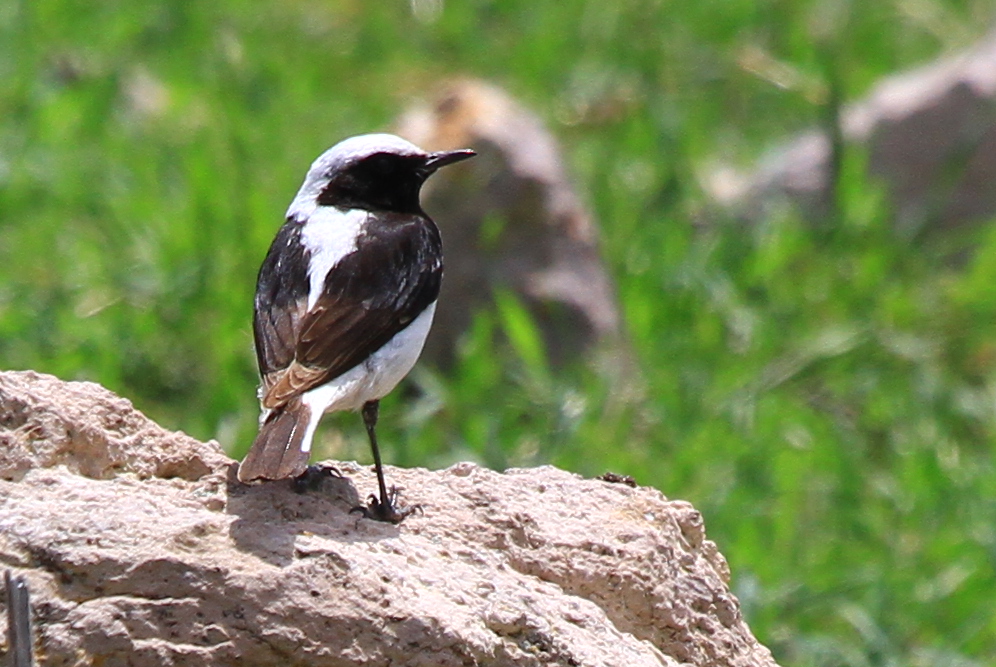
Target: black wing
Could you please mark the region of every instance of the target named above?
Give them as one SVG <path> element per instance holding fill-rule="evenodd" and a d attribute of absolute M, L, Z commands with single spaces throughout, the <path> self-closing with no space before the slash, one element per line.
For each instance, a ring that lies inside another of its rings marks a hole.
<path fill-rule="evenodd" d="M 309 288 L 308 269 L 310 256 L 300 240 L 302 223 L 292 217 L 280 228 L 262 264 L 258 275 L 253 323 L 256 354 L 260 373 L 264 379 L 273 373 L 287 368 L 293 360 L 299 334 L 301 321 L 306 313 Z"/>
<path fill-rule="evenodd" d="M 442 253 L 440 236 L 434 224 L 424 216 L 377 213 L 372 216 L 357 244 L 357 249 L 344 257 L 333 267 L 326 279 L 323 292 L 312 309 L 296 320 L 292 314 L 287 320 L 295 321 L 297 333 L 293 359 L 269 380 L 264 376 L 264 406 L 276 407 L 305 391 L 330 381 L 361 363 L 407 326 L 438 297 L 442 273 Z M 286 303 L 299 303 L 293 298 L 287 298 Z M 271 347 L 279 353 L 280 344 Z"/>

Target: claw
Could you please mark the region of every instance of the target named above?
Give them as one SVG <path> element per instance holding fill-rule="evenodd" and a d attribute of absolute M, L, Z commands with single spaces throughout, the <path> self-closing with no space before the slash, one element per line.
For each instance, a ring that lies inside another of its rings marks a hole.
<path fill-rule="evenodd" d="M 400 494 L 397 487 L 392 486 L 384 503 L 373 494 L 369 496 L 367 504 L 352 508 L 349 513 L 361 513 L 365 518 L 395 524 L 399 524 L 409 516 L 416 513 L 423 514 L 421 505 L 399 508 L 397 501 Z"/>

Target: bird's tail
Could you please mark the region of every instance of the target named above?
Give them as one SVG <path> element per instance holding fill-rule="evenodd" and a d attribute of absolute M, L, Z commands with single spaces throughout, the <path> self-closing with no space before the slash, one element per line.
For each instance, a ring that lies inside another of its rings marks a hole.
<path fill-rule="evenodd" d="M 238 479 L 244 483 L 259 479 L 280 479 L 299 476 L 307 469 L 310 451 L 310 442 L 305 442 L 305 438 L 313 433 L 313 429 L 309 428 L 311 417 L 311 409 L 297 397 L 286 404 L 273 410 L 265 419 L 253 444 L 238 470 Z"/>

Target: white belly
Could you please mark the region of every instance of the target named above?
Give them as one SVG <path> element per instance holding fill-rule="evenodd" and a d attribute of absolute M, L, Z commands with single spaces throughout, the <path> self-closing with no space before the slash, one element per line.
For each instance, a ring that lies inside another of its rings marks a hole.
<path fill-rule="evenodd" d="M 310 448 L 311 439 L 321 417 L 326 412 L 360 409 L 367 401 L 380 399 L 389 393 L 408 374 L 420 355 L 431 325 L 436 305 L 435 301 L 404 329 L 362 363 L 326 384 L 304 393 L 301 399 L 312 409 L 312 419 L 304 443 Z"/>

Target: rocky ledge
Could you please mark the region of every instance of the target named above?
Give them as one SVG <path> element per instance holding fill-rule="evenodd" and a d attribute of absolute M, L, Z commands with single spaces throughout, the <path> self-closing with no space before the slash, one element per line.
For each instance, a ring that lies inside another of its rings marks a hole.
<path fill-rule="evenodd" d="M 44 665 L 238 665 L 383 666 L 546 665 L 622 666 L 663 665 L 775 665 L 768 651 L 754 639 L 728 586 L 729 569 L 714 543 L 705 538 L 701 515 L 688 503 L 668 500 L 657 490 L 579 477 L 551 467 L 494 472 L 466 462 L 441 471 L 390 469 L 389 478 L 424 509 L 398 527 L 366 520 L 348 511 L 375 488 L 372 471 L 354 464 L 333 462 L 345 477 L 328 477 L 319 488 L 300 495 L 285 481 L 245 487 L 234 480 L 235 463 L 218 446 L 162 429 L 121 398 L 92 383 L 67 382 L 31 372 L 0 373 L 0 566 L 26 578 L 33 598 L 37 660 Z"/>

